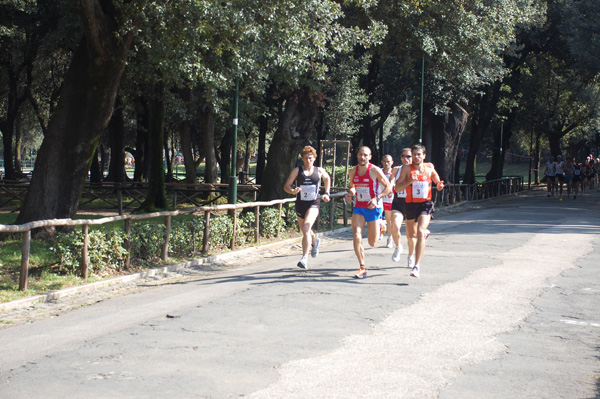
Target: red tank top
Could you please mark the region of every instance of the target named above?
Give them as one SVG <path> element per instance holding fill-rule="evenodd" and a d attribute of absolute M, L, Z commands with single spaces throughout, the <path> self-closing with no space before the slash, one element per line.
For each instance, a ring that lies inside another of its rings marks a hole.
<path fill-rule="evenodd" d="M 423 173 L 419 176 L 411 163 L 410 167 L 410 171 L 413 182 L 411 186 L 407 188 L 406 202 L 420 203 L 432 200 L 432 180 L 431 176 L 433 169 L 426 164 L 425 163 Z"/>
<path fill-rule="evenodd" d="M 356 190 L 356 198 L 355 207 L 362 208 L 368 208 L 368 203 L 372 198 L 376 197 L 376 180 L 373 180 L 370 175 L 370 170 L 372 165 L 370 162 L 364 175 L 358 175 L 358 166 L 356 166 L 355 173 L 353 179 L 353 184 Z"/>

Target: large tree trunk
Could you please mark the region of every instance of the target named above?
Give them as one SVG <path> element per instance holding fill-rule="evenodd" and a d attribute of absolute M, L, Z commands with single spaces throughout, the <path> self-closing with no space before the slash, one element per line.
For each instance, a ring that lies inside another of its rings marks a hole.
<path fill-rule="evenodd" d="M 194 152 L 192 146 L 192 142 L 191 123 L 188 116 L 181 124 L 179 128 L 181 147 L 185 169 L 185 184 L 195 184 L 197 177 L 194 155 Z M 192 95 L 191 89 L 186 88 L 181 90 L 180 91 L 180 96 L 187 106 L 190 106 Z"/>
<path fill-rule="evenodd" d="M 99 0 L 79 0 L 78 5 L 84 33 L 84 37 L 75 52 L 65 78 L 60 100 L 55 113 L 48 126 L 48 132 L 43 141 L 38 154 L 34 172 L 29 191 L 17 220 L 18 225 L 36 220 L 58 218 L 71 218 L 75 216 L 82 187 L 87 177 L 100 135 L 109 122 L 113 109 L 116 93 L 125 65 L 127 53 L 133 38 L 133 33 L 118 37 L 115 33 L 119 28 L 116 22 L 117 16 L 109 14 L 114 7 L 107 7 Z"/>
<path fill-rule="evenodd" d="M 205 166 L 204 179 L 205 183 L 216 183 L 218 172 L 215 150 L 214 140 L 215 120 L 215 111 L 214 107 L 211 103 L 207 102 L 201 107 L 201 122 L 204 141 Z"/>
<path fill-rule="evenodd" d="M 14 139 L 17 126 L 17 122 L 20 106 L 27 97 L 19 97 L 17 84 L 18 82 L 18 71 L 17 73 L 10 66 L 7 71 L 8 77 L 8 92 L 6 104 L 6 117 L 0 121 L 0 130 L 2 135 L 4 154 L 4 179 L 9 180 L 17 180 L 18 176 L 15 168 Z"/>
<path fill-rule="evenodd" d="M 108 130 L 111 155 L 109 166 L 109 173 L 105 180 L 110 182 L 123 183 L 126 181 L 125 163 L 125 123 L 123 113 L 123 106 L 121 98 L 117 97 L 115 106 L 112 117 L 109 123 Z"/>
<path fill-rule="evenodd" d="M 472 184 L 476 182 L 476 160 L 479 150 L 481 142 L 489 130 L 489 127 L 497 109 L 497 104 L 499 100 L 501 84 L 497 82 L 493 87 L 491 93 L 486 93 L 481 99 L 474 109 L 469 140 L 469 145 L 463 180 L 464 184 Z"/>
<path fill-rule="evenodd" d="M 139 101 L 141 109 L 137 112 L 136 119 L 137 126 L 136 133 L 136 146 L 134 154 L 133 152 L 135 165 L 134 166 L 134 176 L 133 180 L 136 182 L 141 182 L 147 180 L 149 173 L 149 164 L 148 160 L 149 148 L 148 133 L 150 124 L 149 119 L 149 114 L 150 114 L 148 101 L 144 98 L 140 98 Z"/>
<path fill-rule="evenodd" d="M 147 197 L 140 207 L 140 210 L 151 212 L 166 209 L 167 204 L 166 200 L 165 183 L 165 168 L 163 154 L 165 107 L 163 93 L 163 87 L 161 83 L 157 84 L 154 92 L 155 97 L 150 100 L 149 119 L 149 161 L 150 165 L 149 186 Z"/>
<path fill-rule="evenodd" d="M 490 170 L 486 175 L 486 180 L 490 180 L 501 179 L 503 175 L 503 168 L 505 156 L 510 144 L 510 140 L 512 136 L 512 126 L 514 119 L 514 114 L 511 114 L 506 122 L 502 126 L 501 123 L 498 129 L 494 129 L 492 159 Z"/>
<path fill-rule="evenodd" d="M 267 164 L 264 172 L 262 186 L 259 196 L 259 200 L 265 201 L 274 199 L 288 197 L 282 188 L 290 172 L 297 162 L 300 150 L 303 146 L 308 144 L 315 134 L 315 128 L 318 115 L 318 105 L 308 89 L 297 89 L 287 100 L 284 114 L 280 121 L 280 124 L 273 137 L 267 158 Z"/>
<path fill-rule="evenodd" d="M 431 162 L 433 162 L 441 180 L 443 180 L 447 183 L 454 183 L 456 160 L 460 139 L 465 129 L 468 119 L 468 112 L 456 102 L 447 106 L 447 112 L 443 115 L 435 115 L 430 112 L 424 113 L 424 119 L 427 119 L 427 126 L 431 127 L 431 144 L 425 144 L 428 152 L 431 151 Z"/>

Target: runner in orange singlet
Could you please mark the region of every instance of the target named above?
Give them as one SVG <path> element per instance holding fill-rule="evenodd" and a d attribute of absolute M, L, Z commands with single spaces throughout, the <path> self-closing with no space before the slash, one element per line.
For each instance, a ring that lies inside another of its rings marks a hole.
<path fill-rule="evenodd" d="M 406 202 L 406 232 L 408 240 L 416 240 L 415 247 L 415 256 L 411 274 L 412 277 L 419 278 L 420 274 L 420 266 L 426 244 L 426 240 L 429 232 L 428 227 L 431 217 L 434 212 L 434 205 L 432 201 L 432 183 L 435 183 L 438 191 L 443 190 L 444 185 L 435 169 L 433 164 L 424 162 L 426 155 L 426 151 L 424 145 L 417 144 L 412 147 L 412 164 L 408 167 L 402 168 L 400 176 L 397 181 L 395 186 L 397 193 L 405 189 L 407 190 Z M 412 262 L 409 258 L 409 268 Z"/>

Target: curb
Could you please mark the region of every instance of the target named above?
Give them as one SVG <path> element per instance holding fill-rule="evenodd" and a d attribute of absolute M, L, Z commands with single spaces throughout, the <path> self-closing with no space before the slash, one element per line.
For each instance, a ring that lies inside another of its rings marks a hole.
<path fill-rule="evenodd" d="M 0 313 L 18 309 L 26 308 L 38 303 L 43 303 L 55 301 L 61 298 L 72 296 L 78 293 L 82 293 L 91 292 L 97 289 L 129 282 L 168 273 L 172 273 L 184 269 L 197 266 L 219 262 L 270 249 L 275 249 L 300 242 L 302 237 L 298 237 L 267 244 L 209 256 L 175 264 L 159 267 L 127 275 L 112 278 L 100 281 L 48 292 L 49 293 L 24 298 L 9 302 L 4 303 L 0 303 Z M 321 236 L 333 236 L 351 231 L 351 227 L 343 227 L 337 229 L 317 233 Z"/>

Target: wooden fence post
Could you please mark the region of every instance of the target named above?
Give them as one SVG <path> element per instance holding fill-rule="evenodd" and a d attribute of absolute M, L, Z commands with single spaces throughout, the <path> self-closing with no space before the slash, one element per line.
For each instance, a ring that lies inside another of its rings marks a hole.
<path fill-rule="evenodd" d="M 282 216 L 282 203 L 279 203 L 278 206 L 278 220 L 276 233 L 276 237 L 279 237 L 280 233 L 280 223 Z"/>
<path fill-rule="evenodd" d="M 204 254 L 208 254 L 209 233 L 210 227 L 210 213 L 209 211 L 205 211 L 205 225 L 204 229 L 203 246 L 203 252 Z"/>
<path fill-rule="evenodd" d="M 235 247 L 235 243 L 237 227 L 237 213 L 235 209 L 233 209 L 233 227 L 232 236 L 230 244 L 230 248 L 232 251 Z"/>
<path fill-rule="evenodd" d="M 260 238 L 260 206 L 256 206 L 255 211 L 255 243 L 258 243 Z"/>
<path fill-rule="evenodd" d="M 22 236 L 23 237 L 22 246 L 22 254 L 20 274 L 19 290 L 23 291 L 27 290 L 28 284 L 28 277 L 29 259 L 30 253 L 31 231 L 29 230 L 24 232 Z"/>
<path fill-rule="evenodd" d="M 82 254 L 82 258 L 80 267 L 81 269 L 81 275 L 84 280 L 87 280 L 88 276 L 89 260 L 88 252 L 89 240 L 89 226 L 85 223 L 82 227 L 83 234 L 84 236 Z"/>
<path fill-rule="evenodd" d="M 166 263 L 168 258 L 169 238 L 170 238 L 171 226 L 171 216 L 165 216 L 165 234 L 163 244 L 161 251 L 161 258 L 164 264 L 165 263 Z"/>
<path fill-rule="evenodd" d="M 125 266 L 126 270 L 130 270 L 131 248 L 131 219 L 125 219 L 124 222 L 125 235 L 126 235 L 124 242 L 124 245 L 127 252 L 127 254 L 125 262 Z"/>

